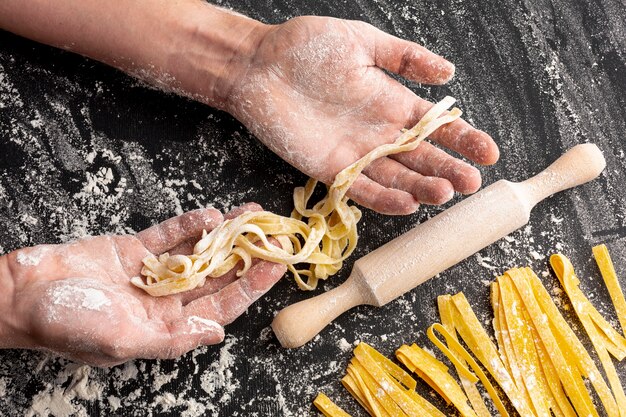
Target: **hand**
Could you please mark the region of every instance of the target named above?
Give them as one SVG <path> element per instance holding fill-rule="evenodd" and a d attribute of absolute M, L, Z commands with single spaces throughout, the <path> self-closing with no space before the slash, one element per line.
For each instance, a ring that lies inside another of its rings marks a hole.
<path fill-rule="evenodd" d="M 199 346 L 220 343 L 224 337 L 223 325 L 232 322 L 273 285 L 287 271 L 285 266 L 258 260 L 243 277 L 237 279 L 234 270 L 221 277 L 207 280 L 204 286 L 188 292 L 165 297 L 153 297 L 129 283 L 131 277 L 140 275 L 142 259 L 151 253 L 189 253 L 205 228 L 208 232 L 224 220 L 216 209 L 203 209 L 189 212 L 142 231 L 135 236 L 103 236 L 82 239 L 72 243 L 57 245 L 43 245 L 14 251 L 6 257 L 14 289 L 12 300 L 0 319 L 12 318 L 10 334 L 19 335 L 22 343 L 7 347 L 27 347 L 49 350 L 71 359 L 99 366 L 111 366 L 135 358 L 175 358 Z M 229 212 L 225 217 L 230 218 L 249 210 L 260 210 L 259 205 L 249 204 Z"/>
<path fill-rule="evenodd" d="M 415 81 L 430 84 L 444 84 L 454 75 L 454 65 L 416 44 L 393 37 L 363 22 L 320 17 L 299 17 L 280 25 L 268 28 L 246 70 L 234 84 L 230 92 L 228 110 L 238 118 L 266 145 L 285 160 L 308 175 L 330 185 L 338 172 L 377 146 L 394 141 L 404 128 L 411 128 L 432 105 L 384 73 L 384 69 Z M 378 159 L 368 167 L 353 185 L 348 194 L 356 202 L 380 212 L 391 214 L 407 214 L 415 211 L 420 203 L 441 204 L 449 200 L 455 190 L 462 193 L 473 193 L 481 186 L 480 172 L 468 164 L 452 157 L 429 143 L 422 143 L 415 151 Z M 499 156 L 498 148 L 490 137 L 461 120 L 437 130 L 431 138 L 439 144 L 459 153 L 480 164 L 494 164 Z"/>

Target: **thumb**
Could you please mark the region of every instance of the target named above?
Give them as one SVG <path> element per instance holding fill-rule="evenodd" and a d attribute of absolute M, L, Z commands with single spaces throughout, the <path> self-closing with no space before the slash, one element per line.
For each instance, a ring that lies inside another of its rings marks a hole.
<path fill-rule="evenodd" d="M 180 339 L 185 340 L 182 344 L 189 344 L 191 347 L 184 352 L 191 350 L 200 345 L 210 345 L 222 342 L 225 336 L 224 328 L 216 321 L 193 315 L 189 315 L 181 318 L 172 323 L 171 332 L 172 340 Z"/>
<path fill-rule="evenodd" d="M 374 46 L 373 57 L 376 66 L 411 80 L 422 83 L 439 85 L 447 82 L 454 76 L 455 68 L 453 64 L 442 57 L 430 51 L 419 44 L 398 38 L 382 31 L 372 25 L 364 24 L 366 36 Z"/>
<path fill-rule="evenodd" d="M 225 336 L 223 327 L 213 320 L 206 319 L 196 316 L 184 316 L 170 323 L 169 328 L 169 332 L 159 332 L 157 336 L 153 338 L 152 343 L 147 343 L 142 352 L 141 357 L 158 359 L 175 359 L 200 346 L 216 344 L 222 342 Z"/>

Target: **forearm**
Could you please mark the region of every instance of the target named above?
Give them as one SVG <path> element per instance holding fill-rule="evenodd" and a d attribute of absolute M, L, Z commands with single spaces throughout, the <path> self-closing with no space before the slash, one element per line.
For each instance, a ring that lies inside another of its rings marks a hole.
<path fill-rule="evenodd" d="M 14 285 L 10 271 L 8 260 L 8 256 L 0 256 L 0 349 L 16 347 L 17 339 L 16 341 L 15 327 L 13 321 L 14 316 L 12 307 L 13 303 Z"/>
<path fill-rule="evenodd" d="M 198 0 L 113 0 L 109 1 L 91 0 L 2 0 L 0 4 L 0 27 L 20 35 L 37 41 L 73 51 L 113 66 L 166 90 L 174 91 L 222 109 L 230 89 L 240 71 L 245 71 L 248 61 L 267 26 L 256 21 L 221 9 Z"/>

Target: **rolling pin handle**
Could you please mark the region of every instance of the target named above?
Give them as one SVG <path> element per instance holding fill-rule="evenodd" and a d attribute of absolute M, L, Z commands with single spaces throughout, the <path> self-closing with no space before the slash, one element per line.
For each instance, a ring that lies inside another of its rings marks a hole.
<path fill-rule="evenodd" d="M 543 171 L 531 178 L 521 183 L 526 189 L 532 201 L 532 206 L 546 198 L 556 193 L 588 182 L 598 177 L 607 165 L 601 150 L 594 144 L 586 143 L 574 146 Z"/>
<path fill-rule="evenodd" d="M 337 317 L 355 306 L 366 303 L 362 294 L 355 285 L 355 280 L 349 278 L 343 284 L 327 292 L 291 305 L 280 311 L 274 319 L 271 326 L 281 345 L 286 348 L 298 348 L 312 339 L 324 328 Z"/>

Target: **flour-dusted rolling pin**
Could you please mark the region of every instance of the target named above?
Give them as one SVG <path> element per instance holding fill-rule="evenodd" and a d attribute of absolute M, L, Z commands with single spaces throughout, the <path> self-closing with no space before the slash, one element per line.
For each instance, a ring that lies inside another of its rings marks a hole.
<path fill-rule="evenodd" d="M 501 180 L 457 204 L 356 261 L 350 276 L 342 285 L 323 294 L 289 306 L 279 312 L 271 325 L 283 347 L 292 348 L 301 346 L 310 340 L 334 319 L 351 308 L 363 304 L 382 306 L 510 233 L 527 224 L 531 210 L 537 203 L 557 192 L 585 183 L 597 177 L 605 167 L 605 160 L 599 148 L 593 144 L 581 144 L 572 148 L 541 173 L 521 183 L 517 183 Z"/>

